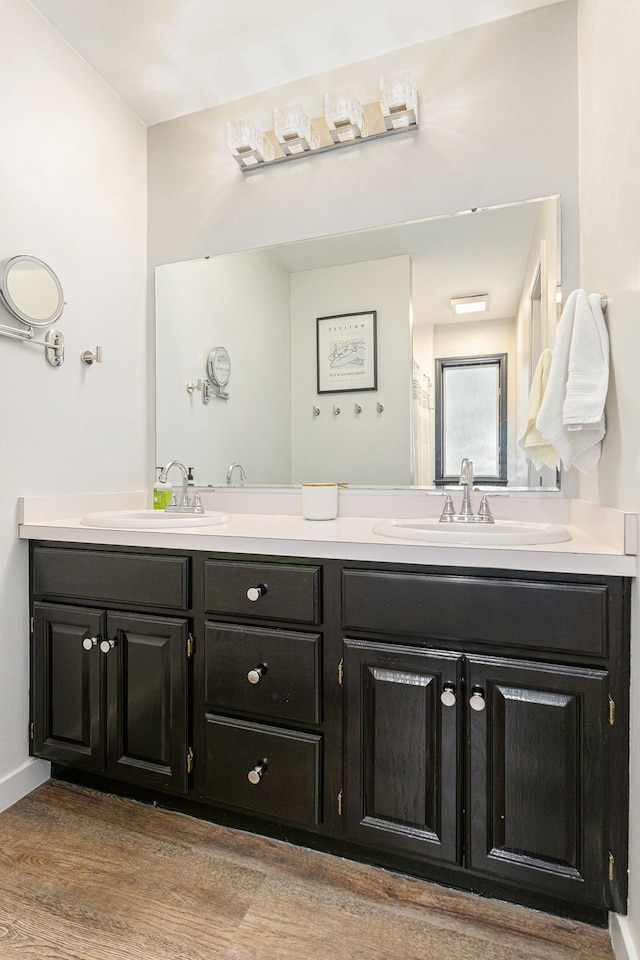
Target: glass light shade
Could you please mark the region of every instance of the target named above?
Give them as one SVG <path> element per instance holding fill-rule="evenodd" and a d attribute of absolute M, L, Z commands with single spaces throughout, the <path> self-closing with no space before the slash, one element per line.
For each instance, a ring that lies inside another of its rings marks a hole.
<path fill-rule="evenodd" d="M 253 118 L 246 117 L 235 121 L 230 121 L 227 125 L 227 143 L 231 151 L 241 165 L 248 166 L 274 159 L 274 146 L 266 139 L 262 130 L 258 128 Z"/>
<path fill-rule="evenodd" d="M 411 72 L 407 71 L 402 71 L 380 79 L 379 87 L 380 97 L 380 105 L 387 129 L 395 129 L 417 125 L 418 118 L 417 94 Z"/>
<path fill-rule="evenodd" d="M 355 88 L 343 88 L 330 93 L 325 94 L 325 118 L 334 142 L 341 142 L 347 140 L 351 140 L 367 135 L 367 124 L 361 103 Z"/>
<path fill-rule="evenodd" d="M 311 149 L 316 149 L 319 145 L 319 138 L 318 134 L 301 104 L 296 102 L 274 109 L 274 129 L 277 139 L 282 147 L 284 152 L 288 154 L 305 152 Z"/>

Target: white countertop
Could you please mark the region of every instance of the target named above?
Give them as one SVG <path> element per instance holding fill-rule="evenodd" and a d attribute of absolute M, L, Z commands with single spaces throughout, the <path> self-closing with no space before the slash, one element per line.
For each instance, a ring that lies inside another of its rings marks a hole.
<path fill-rule="evenodd" d="M 579 501 L 565 501 L 561 508 L 555 503 L 553 522 L 566 522 L 573 539 L 562 543 L 518 546 L 438 545 L 386 537 L 372 532 L 380 514 L 379 496 L 375 502 L 376 512 L 369 516 L 342 516 L 330 521 L 309 521 L 294 513 L 231 512 L 222 495 L 205 507 L 231 513 L 231 520 L 226 524 L 164 530 L 115 530 L 84 526 L 79 520 L 84 514 L 97 510 L 141 508 L 150 505 L 148 492 L 130 494 L 95 494 L 72 497 L 27 498 L 19 500 L 19 538 L 44 541 L 160 548 L 174 551 L 187 550 L 384 562 L 566 573 L 637 576 L 637 516 Z M 396 498 L 383 499 L 384 508 L 406 516 L 406 505 Z M 348 509 L 372 507 L 375 501 L 363 499 L 349 503 Z M 521 505 L 518 509 L 523 519 L 535 519 L 535 511 Z M 415 498 L 409 516 L 425 516 L 423 499 L 417 514 Z M 291 509 L 291 502 L 280 499 L 279 505 Z"/>

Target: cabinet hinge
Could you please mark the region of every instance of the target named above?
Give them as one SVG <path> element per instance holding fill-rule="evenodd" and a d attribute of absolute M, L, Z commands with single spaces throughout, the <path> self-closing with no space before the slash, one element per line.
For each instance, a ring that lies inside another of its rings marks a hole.
<path fill-rule="evenodd" d="M 193 657 L 194 649 L 194 640 L 193 636 L 189 633 L 187 640 L 187 658 L 190 659 Z"/>
<path fill-rule="evenodd" d="M 341 659 L 338 666 L 338 681 L 339 685 L 343 685 L 344 669 L 344 663 L 343 659 Z"/>
<path fill-rule="evenodd" d="M 191 774 L 193 772 L 193 768 L 194 758 L 193 751 L 190 746 L 187 753 L 187 774 Z"/>
<path fill-rule="evenodd" d="M 608 719 L 609 725 L 613 726 L 615 722 L 615 702 L 609 694 L 608 715 Z"/>
<path fill-rule="evenodd" d="M 34 618 L 33 615 L 30 619 L 30 631 L 32 635 L 34 632 L 35 626 L 34 622 Z"/>
<path fill-rule="evenodd" d="M 343 803 L 343 791 L 341 788 L 337 797 L 337 804 L 338 816 L 342 817 Z"/>
<path fill-rule="evenodd" d="M 615 859 L 612 853 L 609 850 L 609 857 L 608 878 L 611 883 L 614 878 L 614 871 Z"/>
<path fill-rule="evenodd" d="M 30 723 L 29 731 L 30 739 L 33 740 L 35 735 L 34 728 L 34 721 Z"/>

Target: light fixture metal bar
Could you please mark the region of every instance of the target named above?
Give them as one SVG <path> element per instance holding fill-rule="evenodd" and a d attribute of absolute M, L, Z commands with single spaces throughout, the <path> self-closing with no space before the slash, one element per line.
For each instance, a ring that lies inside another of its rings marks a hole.
<path fill-rule="evenodd" d="M 378 132 L 372 133 L 365 137 L 360 137 L 356 139 L 329 143 L 312 150 L 280 156 L 249 166 L 240 165 L 243 174 L 249 174 L 258 170 L 262 170 L 267 167 L 286 162 L 329 152 L 342 148 L 358 145 L 388 137 L 409 134 L 418 130 L 420 126 L 416 124 L 390 129 L 384 129 Z"/>

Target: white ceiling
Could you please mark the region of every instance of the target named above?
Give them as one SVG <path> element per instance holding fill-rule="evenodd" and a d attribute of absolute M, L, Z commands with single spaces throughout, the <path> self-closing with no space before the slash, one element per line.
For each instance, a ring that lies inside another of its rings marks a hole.
<path fill-rule="evenodd" d="M 535 218 L 539 213 L 540 201 L 531 201 L 425 220 L 271 247 L 270 254 L 292 273 L 409 254 L 412 265 L 412 297 L 414 308 L 414 325 L 451 323 L 462 320 L 468 322 L 512 318 L 517 315 Z M 483 293 L 491 295 L 488 313 L 459 317 L 454 316 L 450 302 L 452 296 L 468 296 Z"/>
<path fill-rule="evenodd" d="M 324 0 L 245 0 L 239 3 L 228 0 L 30 0 L 34 5 L 147 125 L 234 100 L 296 80 L 367 59 L 477 25 L 554 3 L 562 0 L 403 0 Z"/>

